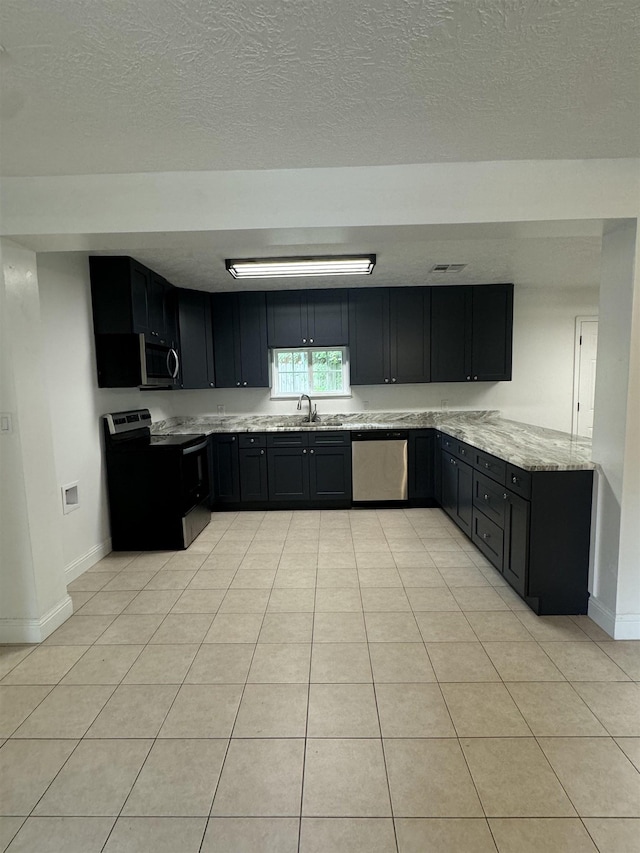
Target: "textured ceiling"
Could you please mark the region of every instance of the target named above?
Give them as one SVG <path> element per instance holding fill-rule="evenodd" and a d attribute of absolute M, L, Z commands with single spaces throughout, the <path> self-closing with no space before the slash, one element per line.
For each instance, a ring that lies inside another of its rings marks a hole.
<path fill-rule="evenodd" d="M 132 235 L 126 243 L 116 242 L 117 248 L 94 252 L 98 254 L 127 253 L 151 267 L 176 285 L 205 290 L 263 289 L 314 287 L 397 286 L 404 285 L 486 283 L 512 281 L 521 286 L 557 288 L 597 288 L 599 284 L 601 237 L 593 233 L 580 236 L 532 236 L 507 234 L 502 226 L 488 226 L 480 229 L 481 234 L 468 234 L 476 229 L 457 226 L 447 229 L 446 239 L 433 230 L 416 228 L 384 229 L 354 229 L 338 242 L 321 242 L 321 234 L 313 242 L 280 244 L 267 238 L 270 256 L 362 252 L 377 251 L 377 264 L 372 276 L 234 281 L 224 267 L 224 258 L 260 256 L 264 251 L 264 236 L 217 234 L 169 235 L 144 243 Z M 434 263 L 466 263 L 467 267 L 459 274 L 427 274 Z"/>
<path fill-rule="evenodd" d="M 0 6 L 1 72 L 1 168 L 7 175 L 41 175 L 218 169 L 261 169 L 480 160 L 616 157 L 638 156 L 640 135 L 640 4 L 633 0 L 264 0 L 2 0 Z"/>

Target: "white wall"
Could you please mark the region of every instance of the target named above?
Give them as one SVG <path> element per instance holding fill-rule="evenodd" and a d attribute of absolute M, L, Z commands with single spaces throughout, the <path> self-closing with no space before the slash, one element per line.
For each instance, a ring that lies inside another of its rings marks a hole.
<path fill-rule="evenodd" d="M 0 642 L 40 642 L 72 613 L 72 603 L 66 592 L 56 490 L 51 419 L 47 403 L 39 293 L 35 254 L 4 239 L 0 248 L 0 410 L 10 418 L 13 430 L 0 436 Z"/>
<path fill-rule="evenodd" d="M 367 408 L 373 411 L 440 409 L 445 399 L 449 409 L 499 409 L 504 417 L 563 431 L 571 431 L 575 321 L 577 315 L 598 315 L 598 291 L 590 289 L 519 288 L 516 284 L 514 303 L 513 381 L 497 383 L 442 383 L 422 385 L 376 386 L 353 386 L 353 398 L 320 399 L 317 403 L 319 413 L 359 412 Z M 260 413 L 265 414 L 296 414 L 295 401 L 271 401 L 267 389 L 216 389 L 162 394 L 166 406 L 176 415 L 217 414 L 217 405 L 224 405 L 226 414 Z"/>
<path fill-rule="evenodd" d="M 48 387 L 53 430 L 55 466 L 58 486 L 64 561 L 68 582 L 110 550 L 105 478 L 103 467 L 103 440 L 100 416 L 108 412 L 145 406 L 151 409 L 154 420 L 166 417 L 168 413 L 155 393 L 135 390 L 101 390 L 97 388 L 87 256 L 79 254 L 39 254 L 37 258 Z M 62 515 L 60 487 L 76 480 L 79 484 L 79 508 L 66 515 Z"/>

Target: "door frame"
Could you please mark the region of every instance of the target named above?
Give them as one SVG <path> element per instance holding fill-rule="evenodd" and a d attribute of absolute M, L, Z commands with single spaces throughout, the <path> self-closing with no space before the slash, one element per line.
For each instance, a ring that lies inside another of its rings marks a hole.
<path fill-rule="evenodd" d="M 580 315 L 575 317 L 574 336 L 574 355 L 573 378 L 572 410 L 571 419 L 571 435 L 577 435 L 578 421 L 578 413 L 577 408 L 579 393 L 580 369 L 580 328 L 582 322 L 594 321 L 599 322 L 599 315 Z"/>

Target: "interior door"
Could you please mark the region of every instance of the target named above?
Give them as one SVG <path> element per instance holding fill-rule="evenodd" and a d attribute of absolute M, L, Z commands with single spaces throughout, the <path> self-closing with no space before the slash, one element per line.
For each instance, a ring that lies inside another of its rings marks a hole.
<path fill-rule="evenodd" d="M 593 429 L 595 388 L 598 329 L 598 320 L 591 318 L 578 321 L 578 340 L 577 375 L 576 379 L 577 395 L 575 414 L 576 434 L 591 437 Z"/>

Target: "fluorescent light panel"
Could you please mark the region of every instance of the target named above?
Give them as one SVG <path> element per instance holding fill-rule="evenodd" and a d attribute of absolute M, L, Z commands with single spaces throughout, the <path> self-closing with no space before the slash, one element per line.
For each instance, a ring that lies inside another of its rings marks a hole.
<path fill-rule="evenodd" d="M 376 262 L 376 255 L 360 255 L 356 256 L 295 257 L 287 258 L 271 258 L 236 260 L 225 260 L 226 268 L 234 278 L 307 277 L 329 275 L 366 275 L 371 274 Z"/>

